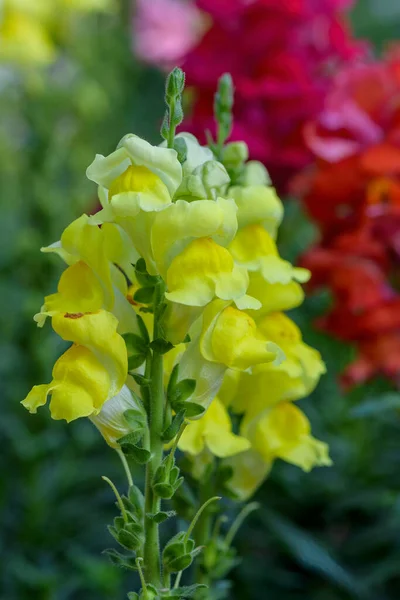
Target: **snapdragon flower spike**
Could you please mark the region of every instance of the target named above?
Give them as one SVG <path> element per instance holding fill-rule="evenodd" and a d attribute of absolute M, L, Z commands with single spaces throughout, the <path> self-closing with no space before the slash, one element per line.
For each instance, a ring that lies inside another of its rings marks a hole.
<path fill-rule="evenodd" d="M 189 455 L 197 476 L 214 455 L 234 470 L 229 489 L 242 498 L 250 495 L 266 475 L 275 459 L 282 458 L 307 470 L 313 466 L 329 463 L 326 447 L 311 436 L 308 420 L 292 403 L 312 391 L 325 369 L 319 354 L 302 342 L 300 330 L 281 312 L 300 304 L 304 296 L 300 284 L 310 277 L 309 271 L 292 266 L 280 257 L 275 240 L 284 210 L 263 165 L 249 160 L 245 143 L 220 145 L 217 159 L 211 148 L 202 147 L 194 136 L 182 132 L 175 138 L 181 140 L 179 155 L 168 134 L 168 140 L 155 147 L 133 134 L 126 135 L 110 156 L 97 155 L 86 174 L 98 187 L 102 209 L 93 216 L 82 215 L 67 227 L 59 241 L 43 250 L 58 254 L 67 266 L 60 279 L 57 292 L 46 297 L 40 312 L 34 318 L 41 327 L 48 318 L 59 337 L 73 343 L 70 349 L 56 362 L 51 383 L 34 387 L 22 403 L 33 413 L 51 396 L 50 409 L 53 418 L 71 420 L 85 416 L 90 418 L 110 446 L 131 454 L 139 464 L 154 460 L 153 448 L 148 447 L 148 429 L 151 424 L 150 403 L 155 399 L 149 367 L 154 357 L 163 355 L 164 394 L 159 395 L 163 415 L 158 440 L 176 445 Z M 171 497 L 182 481 L 172 458 L 155 465 L 151 490 L 160 497 Z M 233 429 L 230 414 L 236 413 L 240 429 Z M 253 475 L 247 474 L 247 465 L 253 465 Z"/>

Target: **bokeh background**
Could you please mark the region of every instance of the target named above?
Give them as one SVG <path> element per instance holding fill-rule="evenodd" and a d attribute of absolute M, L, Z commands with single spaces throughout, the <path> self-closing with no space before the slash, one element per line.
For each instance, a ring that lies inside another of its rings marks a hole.
<path fill-rule="evenodd" d="M 84 172 L 96 152 L 109 154 L 124 134 L 131 130 L 156 144 L 163 110 L 163 82 L 166 68 L 177 61 L 188 68 L 187 126 L 193 130 L 209 122 L 208 108 L 197 101 L 206 98 L 218 64 L 223 70 L 244 71 L 256 80 L 256 69 L 278 64 L 277 73 L 288 85 L 293 77 L 306 99 L 310 83 L 299 79 L 299 67 L 271 52 L 248 58 L 244 68 L 222 42 L 209 45 L 203 53 L 197 48 L 214 23 L 226 23 L 234 47 L 242 25 L 233 14 L 241 0 L 198 2 L 204 12 L 195 26 L 178 1 L 145 0 L 134 5 L 127 1 L 104 2 L 55 0 L 51 11 L 43 0 L 4 0 L 0 4 L 0 372 L 1 403 L 0 428 L 0 599 L 8 600 L 104 600 L 122 598 L 129 587 L 129 575 L 110 565 L 100 552 L 111 544 L 106 528 L 114 513 L 112 496 L 100 478 L 104 473 L 120 484 L 123 478 L 117 456 L 112 453 L 85 419 L 67 426 L 62 422 L 51 422 L 45 409 L 32 419 L 18 403 L 34 383 L 47 381 L 54 359 L 63 349 L 48 328 L 38 330 L 32 320 L 45 295 L 54 289 L 61 267 L 56 257 L 40 255 L 39 248 L 58 239 L 61 231 L 75 217 L 96 207 L 96 193 Z M 329 369 L 312 397 L 302 402 L 317 437 L 330 443 L 334 466 L 307 474 L 279 461 L 257 496 L 263 507 L 248 520 L 236 540 L 244 560 L 234 571 L 231 598 L 245 600 L 397 600 L 400 596 L 400 400 L 398 390 L 400 357 L 395 344 L 383 349 L 392 366 L 344 382 L 342 375 L 359 354 L 358 340 L 321 331 L 318 319 L 332 309 L 332 292 L 327 284 L 311 293 L 303 308 L 295 313 L 306 340 L 321 351 Z M 335 51 L 323 57 L 324 78 L 307 120 L 317 120 L 336 75 L 352 61 L 380 60 L 389 42 L 395 42 L 400 33 L 400 5 L 398 0 L 282 0 L 281 5 L 291 13 L 340 11 L 340 19 L 348 21 L 348 32 L 321 26 L 308 16 L 301 23 L 302 36 L 312 31 L 322 46 L 299 60 L 317 61 L 322 48 L 333 44 Z M 286 199 L 286 216 L 280 238 L 281 254 L 295 261 L 321 240 L 320 224 L 310 217 L 302 191 L 309 172 L 321 160 L 308 149 L 306 155 L 286 154 L 288 139 L 272 126 L 250 147 L 253 155 L 264 159 Z M 243 122 L 256 126 L 277 90 L 248 86 L 239 98 L 238 113 Z M 385 82 L 371 83 L 361 89 L 361 101 L 368 101 Z M 390 250 L 390 287 L 396 291 L 396 263 Z M 260 37 L 267 41 L 275 34 L 266 17 Z M 279 30 L 279 35 L 290 48 L 294 33 Z M 273 124 L 291 117 L 290 102 L 286 114 L 273 115 Z M 391 182 L 400 159 L 392 156 Z M 363 295 L 370 289 L 363 279 L 358 290 Z M 385 189 L 390 203 L 395 195 Z"/>

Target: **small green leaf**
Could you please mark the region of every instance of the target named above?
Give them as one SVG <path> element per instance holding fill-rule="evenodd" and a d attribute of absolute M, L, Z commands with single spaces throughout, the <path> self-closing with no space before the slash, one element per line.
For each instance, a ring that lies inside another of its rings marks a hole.
<path fill-rule="evenodd" d="M 167 399 L 170 404 L 172 403 L 173 395 L 176 385 L 178 381 L 179 373 L 179 364 L 176 364 L 173 368 L 170 376 L 167 388 Z"/>
<path fill-rule="evenodd" d="M 134 431 L 147 425 L 147 419 L 145 415 L 140 410 L 134 409 L 129 409 L 124 411 L 123 415 L 126 422 L 130 427 Z"/>
<path fill-rule="evenodd" d="M 196 403 L 189 402 L 185 402 L 176 405 L 175 409 L 180 410 L 184 409 L 185 407 L 186 412 L 185 416 L 190 419 L 190 418 L 194 418 L 198 417 L 204 413 L 206 409 L 202 406 Z"/>
<path fill-rule="evenodd" d="M 117 442 L 122 448 L 124 450 L 123 446 L 130 445 L 135 445 L 140 441 L 143 436 L 144 430 L 143 432 L 143 428 L 140 428 L 135 431 L 133 431 L 118 439 Z"/>
<path fill-rule="evenodd" d="M 122 568 L 136 571 L 135 556 L 127 556 L 122 554 L 115 549 L 110 548 L 103 551 L 102 554 L 106 555 L 114 565 L 118 566 Z"/>
<path fill-rule="evenodd" d="M 145 362 L 147 356 L 147 352 L 146 354 L 141 354 L 133 355 L 128 357 L 128 371 L 130 371 L 139 367 Z"/>
<path fill-rule="evenodd" d="M 138 289 L 135 293 L 133 297 L 134 301 L 135 301 L 141 304 L 152 304 L 153 300 L 154 292 L 154 286 L 150 287 L 143 287 Z"/>
<path fill-rule="evenodd" d="M 174 416 L 170 425 L 165 430 L 162 435 L 162 439 L 164 442 L 168 442 L 175 438 L 179 431 L 184 421 L 186 409 L 182 409 Z"/>
<path fill-rule="evenodd" d="M 142 317 L 139 315 L 137 315 L 137 321 L 141 336 L 143 339 L 147 347 L 149 345 L 150 341 L 149 333 L 147 328 L 144 322 Z"/>
<path fill-rule="evenodd" d="M 123 335 L 127 349 L 128 355 L 135 355 L 142 354 L 146 355 L 148 349 L 148 345 L 147 341 L 143 337 L 132 333 L 128 333 Z"/>
<path fill-rule="evenodd" d="M 139 596 L 136 592 L 129 592 L 127 596 L 128 598 L 128 600 L 139 600 L 140 597 Z"/>
<path fill-rule="evenodd" d="M 149 461 L 151 457 L 151 453 L 147 450 L 136 445 L 132 443 L 124 443 L 121 447 L 125 455 L 133 457 L 135 461 L 139 464 L 145 464 Z"/>
<path fill-rule="evenodd" d="M 132 373 L 132 376 L 135 381 L 139 386 L 144 387 L 148 387 L 150 384 L 150 380 L 146 379 L 143 375 L 136 373 Z"/>
<path fill-rule="evenodd" d="M 150 347 L 156 352 L 159 354 L 164 354 L 171 350 L 174 347 L 172 343 L 165 340 L 161 338 L 154 340 L 150 343 Z"/>
<path fill-rule="evenodd" d="M 177 404 L 181 404 L 185 402 L 194 392 L 196 387 L 196 379 L 183 379 L 176 384 L 171 395 L 171 403 L 173 407 Z"/>
<path fill-rule="evenodd" d="M 177 515 L 176 511 L 160 511 L 154 514 L 148 513 L 145 515 L 150 519 L 158 524 L 162 523 L 163 522 L 169 518 L 174 517 Z"/>

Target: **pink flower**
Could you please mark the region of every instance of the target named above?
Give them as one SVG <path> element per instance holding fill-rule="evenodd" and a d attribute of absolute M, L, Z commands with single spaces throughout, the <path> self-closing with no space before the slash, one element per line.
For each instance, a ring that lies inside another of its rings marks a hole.
<path fill-rule="evenodd" d="M 133 35 L 133 50 L 138 57 L 147 62 L 155 64 L 167 69 L 176 66 L 198 41 L 205 27 L 205 22 L 200 12 L 193 2 L 189 0 L 136 0 L 136 13 L 134 18 Z"/>

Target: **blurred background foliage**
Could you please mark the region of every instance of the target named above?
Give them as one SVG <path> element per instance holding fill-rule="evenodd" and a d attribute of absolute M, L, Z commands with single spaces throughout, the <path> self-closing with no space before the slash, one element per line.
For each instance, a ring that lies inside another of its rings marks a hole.
<path fill-rule="evenodd" d="M 54 289 L 61 266 L 55 257 L 40 255 L 39 248 L 56 240 L 67 223 L 82 212 L 96 208 L 95 190 L 83 173 L 96 152 L 109 153 L 128 130 L 156 141 L 162 109 L 163 74 L 135 62 L 130 51 L 131 43 L 126 3 L 115 15 L 88 15 L 76 20 L 55 64 L 44 72 L 19 74 L 6 68 L 0 70 L 0 168 L 1 199 L 0 240 L 0 317 L 1 327 L 0 360 L 1 411 L 0 426 L 0 500 L 1 522 L 0 549 L 0 598 L 6 600 L 100 600 L 123 598 L 130 578 L 109 564 L 100 552 L 111 543 L 105 526 L 114 514 L 113 498 L 99 476 L 106 474 L 122 486 L 124 477 L 117 459 L 86 420 L 67 426 L 62 422 L 51 422 L 45 409 L 33 420 L 18 404 L 32 384 L 49 379 L 49 367 L 61 349 L 49 329 L 37 330 L 32 320 L 45 295 Z M 326 293 L 311 297 L 295 315 L 308 342 L 321 350 L 329 369 L 313 396 L 302 403 L 317 437 L 329 442 L 335 467 L 306 474 L 288 464 L 278 463 L 257 497 L 263 507 L 249 519 L 237 538 L 240 553 L 247 558 L 235 571 L 231 598 L 281 600 L 397 600 L 400 596 L 400 398 L 383 379 L 344 395 L 337 386 L 336 375 L 351 358 L 352 349 L 314 331 L 310 323 L 330 303 Z M 356 33 L 373 41 L 379 53 L 385 42 L 396 39 L 400 30 L 400 6 L 397 0 L 359 0 L 352 14 Z M 280 240 L 282 255 L 293 260 L 313 241 L 316 231 L 293 200 L 289 205 Z"/>

